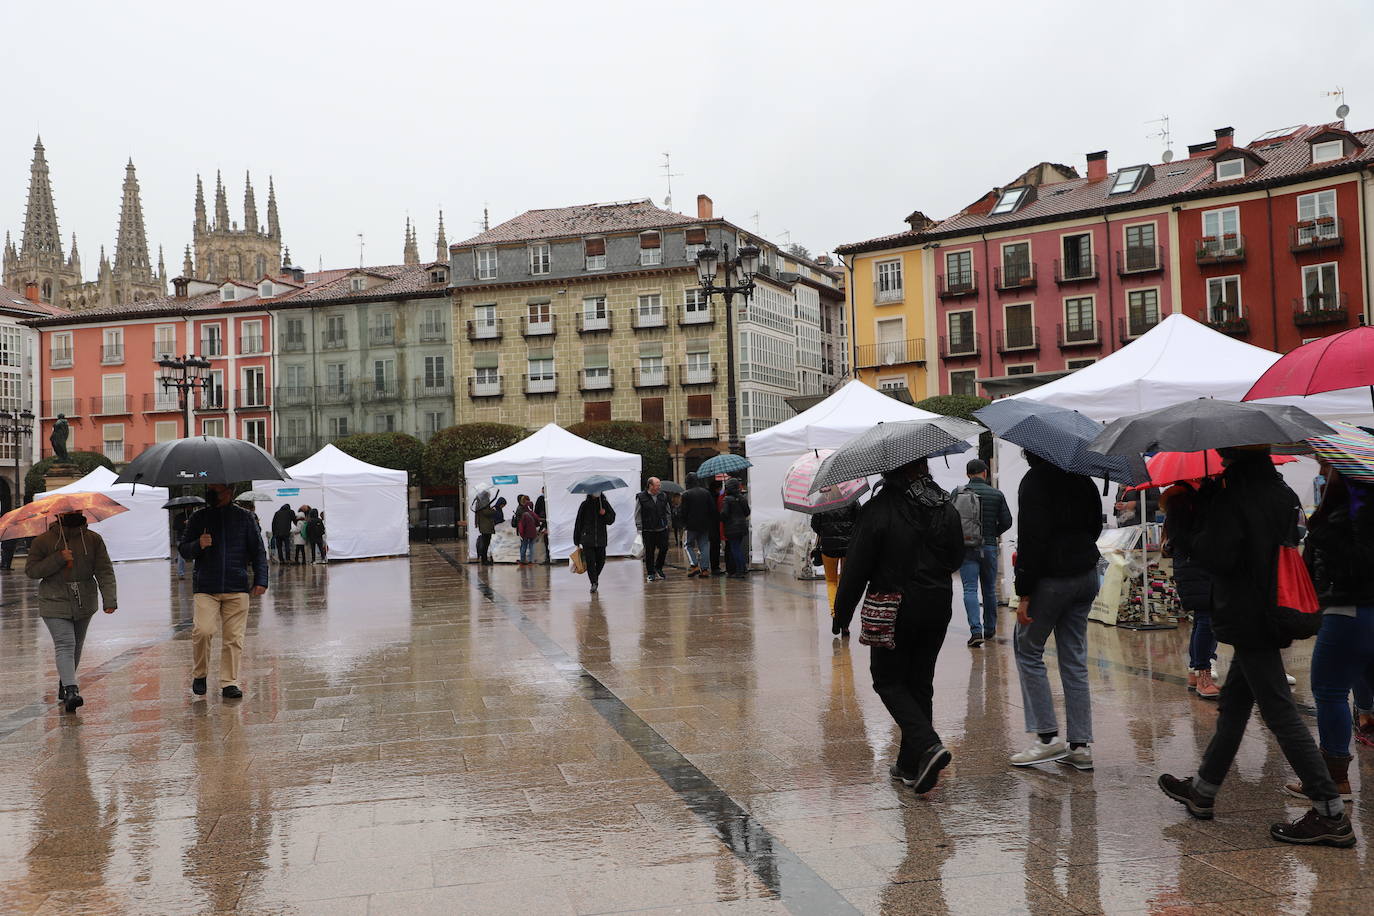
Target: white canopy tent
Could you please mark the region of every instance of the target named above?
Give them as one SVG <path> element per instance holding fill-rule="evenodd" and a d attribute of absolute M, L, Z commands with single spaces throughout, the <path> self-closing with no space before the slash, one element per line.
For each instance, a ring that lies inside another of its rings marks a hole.
<path fill-rule="evenodd" d="M 506 518 L 510 519 L 518 495 L 524 493 L 534 500 L 545 491 L 550 558 L 565 559 L 573 552 L 572 534 L 578 505 L 585 497 L 567 492 L 569 487 L 592 474 L 604 474 L 621 478 L 629 486 L 606 493 L 618 519 L 608 530 L 607 555 L 622 556 L 634 554 L 636 533 L 633 521 L 634 497 L 639 488 L 642 460 L 640 456 L 597 445 L 551 423 L 516 444 L 465 464 L 470 532 L 477 532 L 471 497 L 483 489 L 499 490 L 507 499 Z M 475 557 L 476 534 L 468 539 L 469 558 Z"/>
<path fill-rule="evenodd" d="M 776 542 L 810 538 L 809 516 L 783 508 L 781 493 L 784 475 L 791 464 L 811 450 L 839 448 L 880 422 L 931 419 L 939 416 L 896 400 L 855 379 L 843 386 L 820 403 L 780 423 L 746 437 L 746 453 L 753 466 L 749 471 L 753 552 L 756 557 L 768 555 L 765 538 Z M 933 477 L 947 490 L 966 483 L 964 468 L 968 459 L 977 455 L 972 448 L 968 453 L 930 461 Z"/>
<path fill-rule="evenodd" d="M 118 474 L 104 467 L 98 467 L 80 479 L 49 492 L 55 494 L 98 492 L 114 500 L 130 510 L 91 525 L 91 530 L 100 533 L 106 543 L 111 559 L 117 561 L 170 558 L 170 532 L 168 512 L 160 507 L 169 499 L 167 488 L 114 484 Z"/>
<path fill-rule="evenodd" d="M 329 559 L 357 559 L 408 554 L 407 472 L 374 466 L 349 455 L 331 444 L 326 444 L 319 452 L 287 469 L 291 479 L 254 481 L 253 487 L 272 495 L 272 502 L 258 502 L 255 507 L 265 531 L 270 531 L 272 515 L 285 503 L 295 508 L 305 503 L 325 513 L 326 537 Z"/>

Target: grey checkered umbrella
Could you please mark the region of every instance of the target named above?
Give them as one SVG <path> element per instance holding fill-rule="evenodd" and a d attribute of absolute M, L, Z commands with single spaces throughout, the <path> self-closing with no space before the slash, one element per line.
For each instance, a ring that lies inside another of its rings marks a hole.
<path fill-rule="evenodd" d="M 981 434 L 984 430 L 979 424 L 951 417 L 941 417 L 929 420 L 909 420 L 881 423 L 847 443 L 823 461 L 809 490 L 814 493 L 825 487 L 895 470 L 918 459 L 940 454 L 950 454 L 966 451 L 971 447 L 967 441 Z"/>
<path fill-rule="evenodd" d="M 1219 448 L 1296 442 L 1313 437 L 1334 434 L 1334 429 L 1298 407 L 1251 402 L 1238 402 L 1214 399 L 1197 399 L 1192 401 L 1121 418 L 1109 424 L 1093 442 L 1093 448 L 1108 454 L 1122 455 L 1166 451 L 1193 452 Z"/>
<path fill-rule="evenodd" d="M 1020 446 L 1062 469 L 1070 472 L 1132 485 L 1149 481 L 1148 473 L 1140 455 L 1127 456 L 1107 455 L 1092 449 L 1092 442 L 1103 430 L 1102 424 L 1076 411 L 1028 399 L 1006 397 L 974 412 L 999 438 Z"/>

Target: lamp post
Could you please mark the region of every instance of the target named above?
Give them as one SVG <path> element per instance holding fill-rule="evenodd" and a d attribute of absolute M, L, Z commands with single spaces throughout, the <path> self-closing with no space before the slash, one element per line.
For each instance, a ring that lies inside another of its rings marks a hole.
<path fill-rule="evenodd" d="M 181 357 L 170 357 L 157 360 L 157 364 L 164 370 L 159 380 L 164 391 L 177 390 L 179 398 L 179 405 L 183 414 L 186 439 L 192 436 L 192 417 L 191 392 L 197 389 L 208 390 L 211 383 L 211 378 L 204 373 L 212 366 L 208 360 L 189 354 Z"/>
<path fill-rule="evenodd" d="M 10 509 L 18 508 L 22 503 L 22 484 L 20 472 L 21 459 L 25 441 L 33 436 L 35 415 L 26 408 L 16 412 L 0 411 L 0 437 L 7 439 L 13 451 L 14 463 L 14 487 Z M 18 541 L 11 539 L 3 541 L 3 548 L 0 548 L 0 569 L 10 570 Z"/>
<path fill-rule="evenodd" d="M 736 344 L 734 330 L 733 299 L 737 294 L 748 300 L 755 290 L 754 276 L 758 269 L 760 250 L 752 245 L 739 246 L 736 257 L 730 257 L 730 245 L 722 245 L 723 252 L 708 246 L 700 251 L 697 258 L 698 273 L 701 289 L 709 301 L 713 294 L 721 294 L 725 303 L 727 342 L 727 404 L 728 450 L 736 453 L 739 449 L 735 363 Z M 718 272 L 722 277 L 721 285 L 715 283 Z"/>

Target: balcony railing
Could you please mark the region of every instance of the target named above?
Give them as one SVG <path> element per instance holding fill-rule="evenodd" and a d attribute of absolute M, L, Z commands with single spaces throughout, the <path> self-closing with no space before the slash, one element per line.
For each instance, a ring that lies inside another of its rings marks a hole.
<path fill-rule="evenodd" d="M 500 397 L 502 393 L 502 376 L 497 376 L 493 379 L 480 380 L 475 377 L 467 377 L 469 397 L 478 398 Z"/>
<path fill-rule="evenodd" d="M 55 348 L 50 351 L 50 368 L 70 368 L 73 364 L 73 348 Z"/>
<path fill-rule="evenodd" d="M 1237 262 L 1245 261 L 1246 256 L 1246 242 L 1244 234 L 1227 234 L 1220 236 L 1207 236 L 1196 241 L 1195 248 L 1195 258 L 1198 265 Z"/>
<path fill-rule="evenodd" d="M 347 332 L 333 334 L 325 333 L 322 342 L 322 349 L 345 349 L 348 345 Z"/>
<path fill-rule="evenodd" d="M 1118 318 L 1118 337 L 1121 343 L 1126 343 L 1141 336 L 1158 325 L 1159 315 L 1140 315 Z"/>
<path fill-rule="evenodd" d="M 501 338 L 503 333 L 503 319 L 497 317 L 491 321 L 485 321 L 467 320 L 466 324 L 467 336 L 469 340 L 497 340 Z"/>
<path fill-rule="evenodd" d="M 175 341 L 159 340 L 154 342 L 152 357 L 155 360 L 175 358 L 179 355 Z"/>
<path fill-rule="evenodd" d="M 294 387 L 286 386 L 276 388 L 276 407 L 301 407 L 310 406 L 314 399 L 314 392 L 312 388 L 307 386 Z"/>
<path fill-rule="evenodd" d="M 943 336 L 939 337 L 940 354 L 942 359 L 954 359 L 978 356 L 981 352 L 981 333 L 970 333 L 949 338 Z"/>
<path fill-rule="evenodd" d="M 122 440 L 107 440 L 102 442 L 102 454 L 112 462 L 117 464 L 126 461 L 126 443 Z"/>
<path fill-rule="evenodd" d="M 401 386 L 399 380 L 394 378 L 368 378 L 359 380 L 358 385 L 362 392 L 364 402 L 394 401 L 401 397 Z"/>
<path fill-rule="evenodd" d="M 90 408 L 92 416 L 102 416 L 122 415 L 131 413 L 131 396 L 126 395 L 104 395 L 91 397 Z"/>
<path fill-rule="evenodd" d="M 43 419 L 54 419 L 60 414 L 68 418 L 81 417 L 80 400 L 74 398 L 59 398 L 51 400 L 41 401 L 40 414 Z"/>
<path fill-rule="evenodd" d="M 894 285 L 890 283 L 885 284 L 880 281 L 874 281 L 874 301 L 878 304 L 898 303 L 904 301 L 904 287 L 900 284 Z"/>
<path fill-rule="evenodd" d="M 1344 244 L 1343 221 L 1336 217 L 1321 217 L 1316 219 L 1301 221 L 1290 228 L 1290 251 L 1297 252 L 1339 248 Z"/>
<path fill-rule="evenodd" d="M 418 398 L 433 397 L 451 397 L 453 393 L 453 381 L 451 377 L 419 377 L 414 379 L 413 388 L 414 396 Z"/>
<path fill-rule="evenodd" d="M 656 368 L 636 368 L 635 373 L 634 387 L 638 389 L 664 387 L 670 384 L 670 372 L 667 364 Z"/>
<path fill-rule="evenodd" d="M 1015 263 L 994 268 L 995 284 L 998 291 L 1032 288 L 1037 287 L 1037 272 L 1035 263 Z"/>
<path fill-rule="evenodd" d="M 419 340 L 426 342 L 442 341 L 447 339 L 447 326 L 444 322 L 434 323 L 425 322 L 420 324 L 419 335 Z"/>
<path fill-rule="evenodd" d="M 104 345 L 101 349 L 101 363 L 105 365 L 124 363 L 124 347 L 121 343 L 112 345 Z"/>
<path fill-rule="evenodd" d="M 222 338 L 203 338 L 200 342 L 200 346 L 199 355 L 205 357 L 219 357 L 224 355 Z"/>
<path fill-rule="evenodd" d="M 319 391 L 321 403 L 332 404 L 348 403 L 352 401 L 352 385 L 347 382 L 336 382 L 323 385 Z"/>
<path fill-rule="evenodd" d="M 1199 315 L 1201 322 L 1218 331 L 1235 336 L 1243 336 L 1249 333 L 1249 323 L 1242 306 L 1218 302 L 1209 308 L 1202 309 Z"/>
<path fill-rule="evenodd" d="M 592 370 L 584 369 L 580 371 L 579 387 L 581 391 L 590 391 L 609 390 L 613 389 L 613 370 L 608 368 L 600 370 Z"/>
<path fill-rule="evenodd" d="M 1054 281 L 1059 284 L 1084 282 L 1096 280 L 1099 276 L 1097 255 L 1092 254 L 1072 258 L 1058 259 L 1054 260 Z"/>
<path fill-rule="evenodd" d="M 1063 349 L 1098 345 L 1102 342 L 1101 321 L 1096 320 L 1088 322 L 1069 325 L 1062 324 L 1058 325 L 1058 348 Z"/>
<path fill-rule="evenodd" d="M 237 389 L 235 393 L 235 404 L 238 409 L 266 409 L 269 405 L 269 398 L 270 390 L 265 388 L 250 388 L 246 389 Z"/>
<path fill-rule="evenodd" d="M 296 335 L 286 334 L 281 336 L 280 341 L 280 348 L 285 352 L 300 352 L 306 350 L 306 337 L 303 335 Z"/>
<path fill-rule="evenodd" d="M 384 326 L 372 326 L 370 329 L 369 340 L 372 345 L 389 345 L 394 343 L 396 338 L 395 329 L 394 325 L 388 325 Z"/>
<path fill-rule="evenodd" d="M 926 360 L 925 349 L 925 338 L 917 338 L 860 345 L 858 348 L 856 368 L 873 368 L 911 364 L 924 364 Z"/>
<path fill-rule="evenodd" d="M 582 334 L 608 332 L 613 329 L 612 313 L 608 311 L 600 315 L 584 312 L 577 313 L 577 333 Z"/>
<path fill-rule="evenodd" d="M 522 318 L 522 335 L 526 337 L 545 336 L 556 334 L 556 316 L 551 315 L 545 320 L 532 321 L 528 317 Z"/>
<path fill-rule="evenodd" d="M 707 385 L 716 383 L 716 364 L 713 362 L 707 365 L 683 365 L 680 369 L 682 386 L 697 385 Z"/>
<path fill-rule="evenodd" d="M 643 311 L 635 310 L 634 315 L 634 329 L 662 328 L 667 326 L 667 318 L 665 309 L 660 308 L 652 311 Z"/>
<path fill-rule="evenodd" d="M 279 459 L 301 457 L 305 457 L 317 451 L 315 438 L 307 436 L 277 436 L 275 442 L 273 454 Z"/>
<path fill-rule="evenodd" d="M 1294 319 L 1295 325 L 1304 326 L 1335 323 L 1346 324 L 1349 319 L 1349 311 L 1347 305 L 1347 294 L 1343 292 L 1329 292 L 1327 293 L 1312 293 L 1293 299 Z"/>
<path fill-rule="evenodd" d="M 240 337 L 238 355 L 251 355 L 260 354 L 265 352 L 264 343 L 264 338 L 259 335 Z"/>
<path fill-rule="evenodd" d="M 714 321 L 713 306 L 708 303 L 703 307 L 689 309 L 684 305 L 678 305 L 678 325 L 693 325 L 708 324 Z"/>
<path fill-rule="evenodd" d="M 1118 275 L 1125 276 L 1158 272 L 1164 270 L 1163 246 L 1134 246 L 1116 252 L 1116 265 Z"/>
<path fill-rule="evenodd" d="M 174 390 L 168 393 L 143 394 L 143 412 L 150 413 L 181 412 L 179 394 Z"/>
<path fill-rule="evenodd" d="M 686 441 L 716 440 L 718 436 L 715 419 L 711 418 L 681 420 L 681 438 Z"/>
<path fill-rule="evenodd" d="M 1039 339 L 1038 328 L 1033 326 L 1013 326 L 997 332 L 997 351 L 1002 353 L 1039 350 Z"/>
<path fill-rule="evenodd" d="M 531 376 L 527 374 L 522 377 L 524 392 L 528 395 L 557 394 L 557 372 L 545 375 Z"/>
<path fill-rule="evenodd" d="M 938 276 L 938 294 L 940 298 L 956 298 L 976 293 L 977 289 L 978 273 L 975 269 L 948 274 L 942 274 Z"/>
<path fill-rule="evenodd" d="M 221 388 L 207 390 L 203 389 L 198 392 L 197 403 L 197 409 L 202 410 L 221 411 L 225 409 L 226 403 L 225 391 Z"/>

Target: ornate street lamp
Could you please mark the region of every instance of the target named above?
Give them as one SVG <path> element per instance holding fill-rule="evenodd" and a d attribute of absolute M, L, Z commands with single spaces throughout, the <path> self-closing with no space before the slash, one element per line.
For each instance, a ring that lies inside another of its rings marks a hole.
<path fill-rule="evenodd" d="M 727 350 L 727 402 L 728 450 L 737 453 L 739 448 L 735 362 L 736 347 L 732 301 L 737 294 L 749 300 L 755 289 L 754 276 L 758 270 L 760 250 L 752 245 L 744 245 L 738 249 L 736 257 L 731 258 L 729 244 L 724 244 L 721 252 L 709 246 L 699 251 L 697 265 L 701 289 L 709 301 L 711 296 L 718 293 L 723 296 L 726 314 Z M 720 284 L 715 283 L 718 273 L 722 276 Z"/>
<path fill-rule="evenodd" d="M 0 411 L 0 436 L 7 440 L 11 446 L 14 460 L 14 487 L 12 494 L 10 509 L 18 508 L 23 502 L 23 495 L 20 466 L 25 441 L 33 436 L 36 417 L 31 411 L 24 409 L 16 413 L 8 411 Z M 11 570 L 13 558 L 18 543 L 16 539 L 5 540 L 0 548 L 0 569 Z"/>
<path fill-rule="evenodd" d="M 169 357 L 157 360 L 157 364 L 163 371 L 159 379 L 164 391 L 177 390 L 179 399 L 179 405 L 183 414 L 185 427 L 184 437 L 189 438 L 192 434 L 192 403 L 191 392 L 197 389 L 208 390 L 211 384 L 211 379 L 206 373 L 212 364 L 204 358 L 189 354 L 181 357 Z"/>

